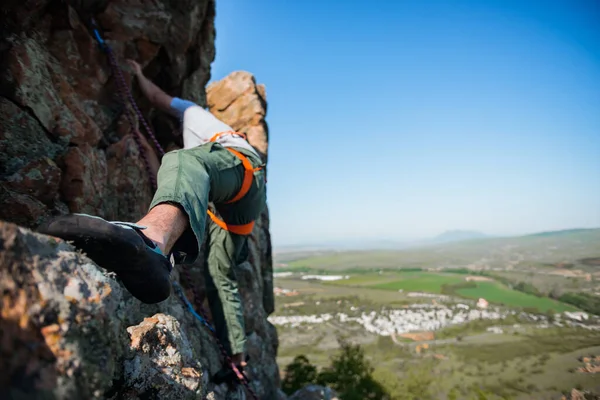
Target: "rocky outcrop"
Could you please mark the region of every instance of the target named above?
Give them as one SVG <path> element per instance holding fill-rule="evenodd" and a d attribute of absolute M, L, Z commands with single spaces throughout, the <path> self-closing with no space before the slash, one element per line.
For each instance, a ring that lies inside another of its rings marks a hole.
<path fill-rule="evenodd" d="M 231 393 L 210 383 L 210 378 L 221 366 L 220 355 L 213 339 L 203 327 L 199 326 L 177 297 L 173 296 L 159 305 L 144 305 L 135 299 L 113 278 L 67 244 L 7 223 L 0 223 L 0 287 L 2 291 L 0 327 L 2 334 L 0 342 L 0 397 L 74 399 L 83 398 L 136 399 L 140 398 L 173 399 L 224 398 Z"/>
<path fill-rule="evenodd" d="M 34 233 L 35 228 L 50 215 L 81 211 L 113 220 L 136 221 L 146 212 L 152 194 L 150 179 L 133 136 L 139 121 L 132 128 L 124 114 L 132 105 L 119 103 L 117 80 L 87 26 L 94 16 L 123 71 L 125 80 L 162 145 L 167 150 L 181 146 L 177 119 L 152 109 L 146 100 L 139 96 L 124 63 L 124 55 L 140 61 L 147 76 L 169 93 L 196 101 L 245 134 L 267 161 L 266 90 L 247 72 L 237 72 L 205 89 L 214 55 L 214 0 L 195 0 L 140 2 L 136 0 L 6 1 L 0 13 L 0 224 L 0 398 L 113 399 L 244 399 L 240 386 L 215 385 L 210 378 L 223 366 L 218 347 L 209 332 L 196 321 L 176 295 L 157 305 L 143 305 L 124 290 L 118 280 L 63 241 Z M 253 388 L 261 399 L 285 399 L 279 388 L 279 370 L 275 360 L 278 345 L 277 332 L 266 318 L 274 309 L 269 213 L 265 208 L 250 239 L 247 260 L 236 268 L 244 307 L 250 359 L 248 369 Z M 204 302 L 201 263 L 188 269 L 192 281 L 180 281 L 189 299 Z M 158 164 L 157 151 L 148 139 L 141 138 L 152 164 Z M 182 266 L 174 269 L 172 280 L 179 282 Z"/>
<path fill-rule="evenodd" d="M 268 145 L 268 130 L 265 118 L 267 107 L 265 86 L 261 84 L 257 85 L 255 79 L 250 73 L 243 71 L 238 71 L 229 75 L 226 79 L 210 84 L 207 88 L 207 97 L 209 110 L 220 119 L 230 125 L 235 130 L 244 132 L 265 161 L 267 161 Z"/>
<path fill-rule="evenodd" d="M 150 180 L 132 135 L 138 126 L 130 127 L 125 114 L 132 104 L 122 104 L 118 95 L 118 82 L 90 30 L 91 23 L 94 17 L 122 69 L 128 86 L 131 80 L 124 56 L 138 60 L 145 68 L 146 75 L 172 95 L 184 95 L 204 106 L 206 102 L 205 86 L 210 77 L 210 65 L 215 55 L 214 0 L 194 0 L 141 2 L 134 0 L 46 0 L 21 2 L 10 0 L 3 2 L 0 18 L 0 218 L 33 228 L 49 216 L 69 210 L 89 213 L 117 220 L 136 220 L 146 211 L 152 195 Z M 142 112 L 151 123 L 163 147 L 175 148 L 181 139 L 175 136 L 177 120 L 151 108 L 147 101 L 136 96 Z M 156 149 L 144 141 L 152 163 L 157 163 Z"/>

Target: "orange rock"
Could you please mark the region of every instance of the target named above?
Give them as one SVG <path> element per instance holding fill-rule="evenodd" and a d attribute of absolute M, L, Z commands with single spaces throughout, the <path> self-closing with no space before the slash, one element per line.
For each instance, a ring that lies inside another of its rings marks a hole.
<path fill-rule="evenodd" d="M 2 307 L 0 310 L 0 316 L 4 319 L 15 321 L 21 329 L 27 329 L 29 325 L 29 319 L 27 311 L 28 305 L 27 293 L 22 289 L 17 291 L 16 299 L 8 294 L 3 295 L 3 300 Z"/>
<path fill-rule="evenodd" d="M 195 378 L 200 378 L 201 376 L 199 372 L 195 369 L 193 368 L 185 367 L 181 369 L 181 373 L 183 376 Z"/>
<path fill-rule="evenodd" d="M 232 73 L 220 81 L 211 83 L 207 88 L 207 102 L 210 110 L 213 114 L 236 130 L 246 134 L 251 145 L 267 160 L 268 156 L 268 128 L 265 121 L 266 113 L 266 90 L 264 85 L 257 85 L 253 75 L 244 71 L 238 71 Z"/>
<path fill-rule="evenodd" d="M 61 338 L 60 331 L 60 326 L 57 324 L 53 324 L 41 328 L 41 333 L 43 336 L 46 343 L 51 350 L 56 354 L 59 350 L 59 342 Z"/>

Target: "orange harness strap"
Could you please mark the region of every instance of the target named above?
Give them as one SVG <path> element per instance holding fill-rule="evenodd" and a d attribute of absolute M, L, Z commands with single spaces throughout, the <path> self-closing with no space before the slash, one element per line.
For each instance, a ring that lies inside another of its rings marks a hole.
<path fill-rule="evenodd" d="M 245 236 L 251 234 L 253 230 L 255 222 L 253 221 L 247 224 L 239 225 L 228 224 L 214 214 L 214 213 L 207 209 L 207 213 L 212 220 L 220 227 L 225 230 L 236 234 Z"/>
<path fill-rule="evenodd" d="M 225 203 L 228 204 L 236 202 L 245 196 L 251 187 L 254 173 L 263 167 L 254 168 L 248 158 L 238 151 L 228 147 L 225 148 L 241 160 L 244 167 L 244 176 L 241 188 L 237 194 L 230 200 Z M 226 222 L 219 218 L 211 211 L 207 210 L 208 215 L 217 225 L 226 230 L 239 235 L 250 235 L 254 226 L 254 221 L 246 224 L 238 225 L 227 224 Z M 215 134 L 209 141 L 214 142 L 220 137 L 227 134 L 238 135 L 246 139 L 246 136 L 242 133 L 228 131 Z"/>

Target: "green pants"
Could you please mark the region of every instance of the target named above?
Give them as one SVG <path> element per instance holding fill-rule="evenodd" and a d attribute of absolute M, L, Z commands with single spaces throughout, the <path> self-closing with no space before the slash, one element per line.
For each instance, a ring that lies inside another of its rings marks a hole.
<path fill-rule="evenodd" d="M 246 339 L 241 301 L 236 280 L 234 266 L 244 261 L 241 257 L 243 248 L 247 245 L 247 237 L 231 233 L 221 228 L 208 217 L 206 212 L 209 202 L 213 203 L 221 216 L 227 222 L 233 224 L 244 224 L 256 220 L 266 205 L 266 189 L 263 169 L 254 173 L 254 180 L 248 193 L 240 200 L 232 204 L 223 204 L 238 193 L 242 185 L 244 170 L 240 160 L 218 143 L 210 143 L 193 148 L 168 152 L 163 158 L 158 174 L 158 187 L 149 209 L 161 203 L 176 203 L 188 214 L 190 228 L 176 244 L 174 249 L 183 251 L 187 254 L 186 262 L 196 262 L 205 235 L 208 231 L 208 239 L 205 254 L 205 273 L 206 289 L 215 328 L 222 342 L 231 355 L 244 352 Z M 255 168 L 261 164 L 260 158 L 244 149 L 235 149 L 247 156 Z M 205 232 L 207 217 L 209 225 Z"/>

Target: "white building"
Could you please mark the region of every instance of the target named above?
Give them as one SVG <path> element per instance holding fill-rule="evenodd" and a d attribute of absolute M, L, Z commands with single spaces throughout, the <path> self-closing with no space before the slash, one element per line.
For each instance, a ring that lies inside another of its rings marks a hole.
<path fill-rule="evenodd" d="M 283 277 L 288 277 L 293 275 L 293 272 L 274 272 L 273 275 L 274 278 Z"/>
<path fill-rule="evenodd" d="M 488 307 L 489 303 L 483 298 L 479 298 L 477 303 L 477 307 L 480 308 L 484 309 Z"/>
<path fill-rule="evenodd" d="M 583 312 L 569 312 L 567 311 L 563 314 L 568 318 L 579 321 L 588 320 L 589 317 L 587 313 Z"/>
<path fill-rule="evenodd" d="M 332 281 L 345 279 L 349 279 L 349 276 L 328 275 L 305 275 L 301 277 L 304 280 L 313 280 Z"/>

